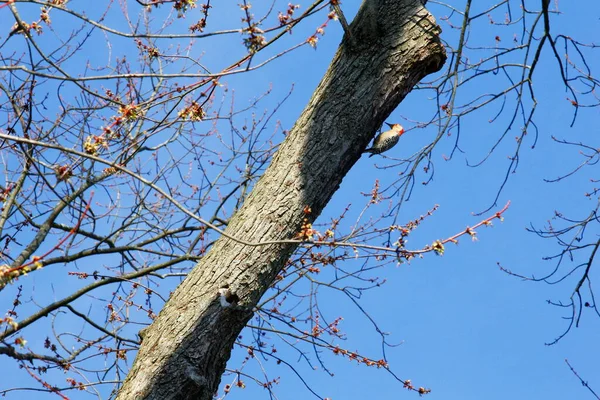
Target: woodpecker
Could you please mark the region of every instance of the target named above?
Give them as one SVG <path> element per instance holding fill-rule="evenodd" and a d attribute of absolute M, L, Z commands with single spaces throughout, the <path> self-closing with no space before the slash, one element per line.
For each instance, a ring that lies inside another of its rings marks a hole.
<path fill-rule="evenodd" d="M 374 141 L 372 146 L 364 151 L 371 153 L 369 157 L 382 153 L 390 149 L 396 145 L 401 135 L 405 132 L 403 127 L 399 124 L 387 124 L 391 129 L 380 134 L 376 137 Z"/>

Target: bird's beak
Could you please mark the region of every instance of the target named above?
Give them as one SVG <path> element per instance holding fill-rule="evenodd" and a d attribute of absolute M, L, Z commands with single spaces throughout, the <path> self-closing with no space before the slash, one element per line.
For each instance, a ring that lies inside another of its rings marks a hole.
<path fill-rule="evenodd" d="M 391 128 L 393 128 L 393 124 L 385 123 Z"/>

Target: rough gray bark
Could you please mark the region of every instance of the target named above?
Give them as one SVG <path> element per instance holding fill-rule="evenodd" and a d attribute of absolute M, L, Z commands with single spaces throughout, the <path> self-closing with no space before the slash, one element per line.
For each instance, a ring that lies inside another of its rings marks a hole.
<path fill-rule="evenodd" d="M 439 70 L 447 57 L 438 37 L 440 29 L 419 0 L 366 0 L 350 27 L 354 41 L 353 47 L 345 39 L 340 46 L 328 70 L 301 116 L 275 155 L 271 164 L 242 207 L 231 219 L 226 231 L 229 236 L 248 242 L 274 241 L 292 239 L 299 232 L 306 205 L 312 208 L 311 218 L 316 218 L 338 188 L 343 178 L 358 159 L 378 128 L 419 80 L 428 74 Z M 291 244 L 249 245 L 222 236 L 173 294 L 156 320 L 147 331 L 137 357 L 117 398 L 121 400 L 142 399 L 211 399 L 217 389 L 234 341 L 252 315 L 251 310 L 269 287 L 297 245 Z M 219 302 L 218 289 L 225 284 L 240 298 L 239 307 L 223 307 Z"/>

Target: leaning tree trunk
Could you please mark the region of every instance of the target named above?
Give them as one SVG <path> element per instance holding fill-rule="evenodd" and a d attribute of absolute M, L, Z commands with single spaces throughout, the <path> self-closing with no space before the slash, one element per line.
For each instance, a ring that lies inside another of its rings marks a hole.
<path fill-rule="evenodd" d="M 147 331 L 135 361 L 117 398 L 121 400 L 142 399 L 211 399 L 217 389 L 235 340 L 252 315 L 251 310 L 269 287 L 298 244 L 282 243 L 254 246 L 256 242 L 272 242 L 293 239 L 300 230 L 306 205 L 311 208 L 310 220 L 318 216 L 338 188 L 344 176 L 355 163 L 378 128 L 419 80 L 428 74 L 439 70 L 445 61 L 445 51 L 438 38 L 440 30 L 420 0 L 365 0 L 350 29 L 351 38 L 346 35 L 325 75 L 306 108 L 242 207 L 231 219 L 226 230 L 227 236 L 219 239 L 172 295 L 155 321 Z M 218 288 L 225 285 L 240 299 L 237 306 L 222 306 Z"/>

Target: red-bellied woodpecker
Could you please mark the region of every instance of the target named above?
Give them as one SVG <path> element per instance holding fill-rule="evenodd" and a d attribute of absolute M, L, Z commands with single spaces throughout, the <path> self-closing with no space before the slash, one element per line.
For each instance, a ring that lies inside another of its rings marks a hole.
<path fill-rule="evenodd" d="M 390 149 L 396 145 L 401 135 L 405 132 L 403 127 L 399 124 L 389 124 L 385 123 L 392 129 L 387 131 L 383 132 L 376 137 L 374 141 L 372 146 L 364 151 L 371 153 L 369 157 L 386 151 Z"/>

